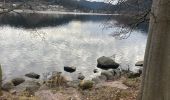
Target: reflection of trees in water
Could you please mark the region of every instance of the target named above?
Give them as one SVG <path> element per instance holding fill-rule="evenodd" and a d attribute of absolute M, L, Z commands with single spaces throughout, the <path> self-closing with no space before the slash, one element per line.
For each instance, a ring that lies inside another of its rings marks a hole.
<path fill-rule="evenodd" d="M 122 16 L 117 16 L 119 15 L 114 16 L 108 15 L 108 16 L 90 15 L 59 15 L 45 14 L 27 13 L 23 13 L 21 14 L 11 14 L 1 15 L 0 18 L 0 25 L 8 25 L 16 27 L 31 28 L 38 28 L 52 26 L 58 26 L 66 24 L 70 22 L 71 21 L 75 21 L 73 20 L 84 22 L 88 21 L 97 22 L 103 21 L 105 22 L 113 22 L 111 21 L 116 20 L 118 22 L 117 25 L 124 25 L 128 27 L 128 25 L 133 19 L 128 17 Z M 143 24 L 142 24 L 137 28 L 147 30 L 147 23 Z M 109 25 L 108 23 L 106 24 Z"/>
<path fill-rule="evenodd" d="M 121 15 L 117 16 L 112 16 L 112 19 L 114 19 L 114 21 L 112 20 L 111 22 L 110 19 L 109 19 L 103 23 L 104 28 L 102 29 L 112 29 L 116 27 L 114 26 L 118 26 L 120 28 L 117 30 L 113 32 L 115 33 L 111 33 L 111 36 L 116 37 L 120 39 L 126 39 L 131 35 L 132 31 L 137 30 L 144 31 L 142 32 L 147 33 L 149 25 L 148 22 L 144 21 L 146 22 L 141 22 L 140 24 L 136 25 L 136 23 L 138 20 L 138 19 L 133 17 Z"/>
<path fill-rule="evenodd" d="M 0 25 L 8 25 L 16 27 L 33 28 L 39 27 L 56 26 L 66 24 L 70 22 L 71 21 L 75 20 L 82 21 L 82 22 L 85 21 L 99 21 L 104 20 L 108 18 L 108 16 L 103 16 L 87 15 L 55 15 L 41 14 L 29 13 L 31 14 L 26 13 L 28 14 L 11 14 L 1 15 L 0 18 Z"/>
<path fill-rule="evenodd" d="M 111 20 L 112 19 L 108 19 L 103 23 L 104 29 L 114 28 L 115 26 L 115 25 L 119 27 L 120 27 L 120 29 L 118 33 L 111 34 L 114 36 L 125 35 L 123 36 L 126 36 L 121 38 L 126 38 L 130 36 L 131 32 L 134 30 L 140 30 L 144 32 L 145 33 L 147 33 L 149 25 L 148 22 L 143 22 L 136 26 L 135 25 L 136 21 L 138 21 L 138 19 L 133 18 L 133 17 L 121 15 L 117 15 L 119 16 L 114 16 L 110 17 L 113 19 Z M 114 22 L 115 20 L 116 22 L 116 23 Z"/>

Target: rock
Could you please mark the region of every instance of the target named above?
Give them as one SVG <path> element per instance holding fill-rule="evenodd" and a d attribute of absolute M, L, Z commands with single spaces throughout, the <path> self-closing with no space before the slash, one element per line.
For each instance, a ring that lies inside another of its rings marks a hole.
<path fill-rule="evenodd" d="M 78 79 L 83 80 L 84 80 L 85 76 L 81 73 L 79 73 L 78 78 Z"/>
<path fill-rule="evenodd" d="M 34 94 L 34 92 L 36 92 L 40 87 L 40 83 L 39 83 L 35 81 L 25 81 L 25 82 L 19 85 L 14 88 L 18 93 L 23 93 L 21 92 L 27 91 L 32 94 Z"/>
<path fill-rule="evenodd" d="M 98 73 L 99 72 L 98 69 L 94 69 L 93 71 L 94 73 Z"/>
<path fill-rule="evenodd" d="M 84 90 L 87 89 L 91 89 L 92 88 L 94 83 L 93 82 L 93 81 L 88 80 L 84 80 L 80 82 L 79 87 Z"/>
<path fill-rule="evenodd" d="M 110 71 L 103 71 L 102 70 L 101 75 L 106 76 L 107 80 L 114 80 L 114 74 Z"/>
<path fill-rule="evenodd" d="M 76 71 L 76 67 L 72 66 L 73 67 L 65 66 L 64 67 L 64 71 L 69 72 L 71 73 Z"/>
<path fill-rule="evenodd" d="M 26 80 L 23 78 L 15 78 L 10 81 L 15 85 L 13 86 L 16 86 L 24 82 Z"/>
<path fill-rule="evenodd" d="M 119 66 L 119 64 L 117 63 L 112 59 L 108 57 L 103 56 L 103 57 L 98 58 L 97 61 L 98 64 L 97 65 L 98 68 L 105 69 L 117 69 Z"/>
<path fill-rule="evenodd" d="M 7 82 L 2 85 L 2 90 L 7 91 L 9 91 L 14 88 L 14 84 L 11 82 Z"/>
<path fill-rule="evenodd" d="M 129 71 L 129 73 L 127 73 L 127 77 L 130 78 L 136 78 L 141 76 L 143 69 L 143 67 L 134 67 L 132 71 Z"/>
<path fill-rule="evenodd" d="M 112 74 L 114 77 L 114 79 L 117 79 L 121 77 L 122 73 L 123 72 L 119 69 L 111 69 L 113 70 L 109 70 Z"/>
<path fill-rule="evenodd" d="M 138 71 L 139 74 L 142 74 L 143 70 L 143 68 L 140 68 Z"/>
<path fill-rule="evenodd" d="M 135 66 L 143 66 L 144 62 L 145 61 L 140 61 L 136 62 Z"/>
<path fill-rule="evenodd" d="M 104 75 L 101 75 L 97 77 L 102 81 L 106 81 L 107 79 L 108 78 Z"/>
<path fill-rule="evenodd" d="M 107 78 L 105 75 L 101 75 L 97 76 L 93 78 L 92 77 L 92 81 L 96 84 L 104 82 L 108 79 Z"/>
<path fill-rule="evenodd" d="M 101 81 L 99 77 L 95 77 L 91 79 L 93 80 L 92 81 L 96 84 L 101 83 Z"/>
<path fill-rule="evenodd" d="M 39 79 L 40 77 L 41 76 L 33 72 L 30 73 L 26 74 L 25 75 L 25 76 L 30 78 Z"/>
<path fill-rule="evenodd" d="M 143 71 L 139 71 L 139 72 L 134 73 L 136 72 L 132 72 L 128 73 L 128 78 L 136 78 L 141 76 L 142 72 Z"/>

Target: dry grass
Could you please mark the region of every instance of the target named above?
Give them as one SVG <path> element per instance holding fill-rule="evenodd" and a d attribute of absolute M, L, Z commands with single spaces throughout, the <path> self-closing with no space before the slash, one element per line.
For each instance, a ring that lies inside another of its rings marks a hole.
<path fill-rule="evenodd" d="M 83 94 L 83 99 L 81 100 L 136 100 L 138 95 L 138 93 L 140 86 L 141 78 L 136 78 L 132 79 L 126 78 L 121 78 L 120 81 L 124 82 L 122 83 L 128 86 L 130 88 L 123 90 L 125 89 L 120 89 L 112 87 L 104 87 L 94 88 L 91 90 L 81 91 L 82 96 Z"/>
<path fill-rule="evenodd" d="M 141 78 L 142 77 L 137 77 L 139 78 L 122 78 L 122 80 L 123 84 L 124 84 L 129 87 L 133 89 L 139 90 L 138 89 L 140 88 Z"/>
<path fill-rule="evenodd" d="M 15 95 L 8 92 L 4 92 L 3 90 L 3 94 L 4 95 L 0 96 L 0 100 L 41 100 L 39 98 L 33 95 L 29 95 L 31 94 L 28 92 L 23 92 L 19 95 Z"/>
<path fill-rule="evenodd" d="M 3 96 L 0 97 L 0 100 L 41 100 L 39 98 L 32 95 L 27 94 L 29 93 L 23 92 L 22 95 L 14 95 L 7 92 L 3 92 Z"/>
<path fill-rule="evenodd" d="M 61 76 L 58 76 L 52 79 L 56 79 L 52 82 L 47 84 L 53 84 L 50 86 L 54 85 L 58 87 L 59 88 L 54 87 L 54 88 L 51 87 L 50 90 L 52 94 L 53 97 L 57 96 L 56 100 L 58 100 L 58 96 L 60 98 L 65 98 L 74 97 L 79 96 L 76 98 L 81 98 L 79 99 L 74 99 L 77 100 L 136 100 L 139 89 L 140 84 L 141 80 L 141 78 L 135 78 L 131 79 L 127 78 L 122 78 L 118 81 L 121 81 L 130 88 L 126 89 L 120 89 L 112 87 L 107 86 L 95 87 L 91 89 L 87 90 L 82 90 L 77 88 L 73 88 L 59 87 L 63 84 L 65 84 L 65 79 L 61 78 Z M 0 98 L 0 100 L 40 100 L 39 98 L 32 95 L 27 92 L 23 92 L 23 94 L 18 96 L 7 93 L 5 93 L 5 96 L 7 97 Z M 64 100 L 66 99 L 62 99 L 60 100 Z M 72 99 L 67 99 L 70 100 Z"/>
<path fill-rule="evenodd" d="M 61 75 L 61 73 L 57 73 L 56 75 L 51 76 L 51 78 L 49 80 L 45 81 L 45 83 L 48 87 L 53 88 L 61 87 L 62 86 L 66 86 L 67 80 L 64 76 Z"/>
<path fill-rule="evenodd" d="M 95 89 L 88 91 L 90 90 L 86 91 L 81 91 L 81 92 L 83 96 L 83 100 L 136 100 L 137 95 L 137 91 L 131 90 L 132 89 L 123 90 L 111 87 L 100 87 L 102 88 Z"/>

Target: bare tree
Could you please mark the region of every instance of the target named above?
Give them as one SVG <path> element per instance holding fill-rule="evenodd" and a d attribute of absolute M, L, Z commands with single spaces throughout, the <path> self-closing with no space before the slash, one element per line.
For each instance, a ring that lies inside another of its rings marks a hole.
<path fill-rule="evenodd" d="M 151 4 L 152 0 L 105 0 L 105 2 L 111 3 L 116 2 L 117 4 L 116 12 L 122 16 L 122 15 L 127 17 L 130 18 L 130 21 L 127 21 L 126 24 L 122 24 L 120 29 L 119 32 L 113 33 L 112 36 L 120 37 L 118 38 L 121 39 L 127 39 L 131 34 L 133 30 L 134 30 L 142 24 L 145 23 L 149 23 L 150 18 L 149 17 L 151 9 Z M 106 21 L 104 24 L 104 28 L 112 28 L 114 26 L 111 21 Z"/>

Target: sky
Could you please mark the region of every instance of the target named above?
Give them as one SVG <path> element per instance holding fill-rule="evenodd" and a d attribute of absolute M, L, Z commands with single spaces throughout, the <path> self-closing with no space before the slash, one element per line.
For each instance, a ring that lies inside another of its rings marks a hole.
<path fill-rule="evenodd" d="M 104 2 L 106 0 L 87 0 L 89 1 L 93 1 Z"/>
<path fill-rule="evenodd" d="M 86 0 L 88 1 L 92 1 L 103 2 L 107 2 L 112 1 L 110 0 Z M 110 3 L 115 4 L 116 4 L 118 0 L 112 0 L 113 1 Z"/>
<path fill-rule="evenodd" d="M 92 1 L 98 1 L 103 2 L 105 0 L 89 0 Z"/>

